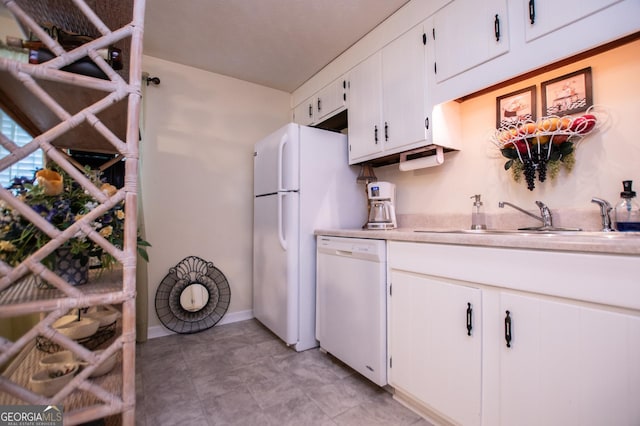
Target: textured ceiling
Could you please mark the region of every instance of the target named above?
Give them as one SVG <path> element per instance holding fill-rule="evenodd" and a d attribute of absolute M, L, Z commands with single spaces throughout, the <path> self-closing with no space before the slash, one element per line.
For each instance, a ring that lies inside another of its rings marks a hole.
<path fill-rule="evenodd" d="M 308 79 L 401 7 L 409 0 L 151 0 L 147 0 L 145 21 L 144 54 L 252 82 L 277 89 L 292 92 Z"/>
<path fill-rule="evenodd" d="M 293 91 L 410 0 L 150 0 L 146 0 L 144 54 L 289 92 Z M 0 2 L 0 15 L 11 15 Z"/>

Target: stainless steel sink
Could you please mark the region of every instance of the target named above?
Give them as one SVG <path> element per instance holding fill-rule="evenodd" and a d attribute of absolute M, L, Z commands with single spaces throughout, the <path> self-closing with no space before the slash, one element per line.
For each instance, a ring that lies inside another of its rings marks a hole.
<path fill-rule="evenodd" d="M 431 233 L 465 234 L 476 235 L 503 235 L 526 236 L 551 236 L 553 235 L 598 238 L 636 238 L 640 237 L 640 232 L 612 232 L 590 231 L 583 231 L 573 228 L 562 228 L 544 229 L 533 228 L 529 229 L 483 229 L 479 230 L 465 229 L 455 229 L 451 230 L 435 229 L 415 229 L 414 232 Z"/>

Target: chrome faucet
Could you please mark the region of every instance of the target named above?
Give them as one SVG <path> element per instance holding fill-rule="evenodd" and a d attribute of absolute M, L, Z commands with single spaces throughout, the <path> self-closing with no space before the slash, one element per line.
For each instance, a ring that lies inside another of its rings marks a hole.
<path fill-rule="evenodd" d="M 602 232 L 611 232 L 615 230 L 611 226 L 612 222 L 611 221 L 610 214 L 612 207 L 608 201 L 595 197 L 590 201 L 599 205 L 601 212 L 600 211 L 602 222 Z"/>
<path fill-rule="evenodd" d="M 508 202 L 501 201 L 497 204 L 499 208 L 504 208 L 505 205 L 509 206 L 521 212 L 538 220 L 543 223 L 542 229 L 553 228 L 551 211 L 545 204 L 540 201 L 534 201 L 540 210 L 540 217 L 537 216 L 513 204 Z"/>

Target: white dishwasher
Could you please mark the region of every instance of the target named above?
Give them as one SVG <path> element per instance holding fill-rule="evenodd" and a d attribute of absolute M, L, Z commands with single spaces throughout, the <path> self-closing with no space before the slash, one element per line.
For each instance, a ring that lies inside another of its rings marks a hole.
<path fill-rule="evenodd" d="M 320 347 L 380 386 L 387 385 L 386 357 L 387 359 L 386 306 L 387 282 L 386 277 L 386 244 L 385 240 L 362 239 L 326 236 L 319 235 L 317 239 L 316 338 L 320 343 Z"/>

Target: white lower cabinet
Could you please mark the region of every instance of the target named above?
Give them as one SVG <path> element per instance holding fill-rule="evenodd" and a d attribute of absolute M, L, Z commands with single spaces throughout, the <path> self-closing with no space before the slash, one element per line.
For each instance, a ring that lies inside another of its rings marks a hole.
<path fill-rule="evenodd" d="M 444 424 L 522 426 L 608 425 L 640 426 L 640 288 L 637 284 L 638 257 L 402 242 L 390 241 L 388 249 L 391 284 L 388 331 L 390 361 L 389 382 L 398 392 L 396 396 L 429 417 Z M 471 308 L 471 336 L 467 334 L 467 308 Z M 531 265 L 547 265 L 545 269 L 531 269 Z"/>
<path fill-rule="evenodd" d="M 482 340 L 481 313 L 481 291 L 477 288 L 451 283 L 446 280 L 402 271 L 391 271 L 391 281 L 389 347 L 391 366 L 389 370 L 389 384 L 411 395 L 420 402 L 457 423 L 465 425 L 479 425 L 481 410 L 481 344 Z"/>
<path fill-rule="evenodd" d="M 640 423 L 640 318 L 633 316 L 556 300 L 533 296 L 503 293 L 500 297 L 501 315 L 505 321 L 508 313 L 511 331 L 511 340 L 508 348 L 505 329 L 505 339 L 501 342 L 500 361 L 500 425 L 636 425 Z"/>

